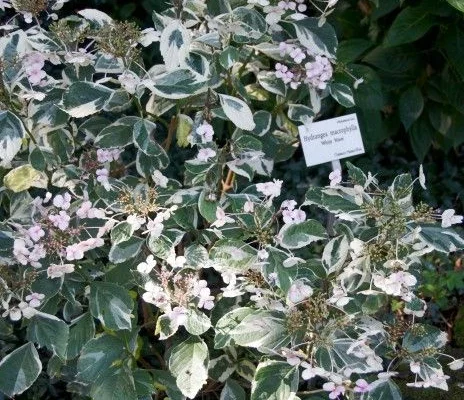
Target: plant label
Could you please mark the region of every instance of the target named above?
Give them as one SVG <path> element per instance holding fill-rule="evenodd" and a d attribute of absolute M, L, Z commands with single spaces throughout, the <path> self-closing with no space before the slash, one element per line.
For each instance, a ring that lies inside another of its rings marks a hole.
<path fill-rule="evenodd" d="M 352 114 L 300 126 L 299 131 L 306 163 L 308 167 L 365 153 L 361 133 L 358 122 L 357 114 Z"/>

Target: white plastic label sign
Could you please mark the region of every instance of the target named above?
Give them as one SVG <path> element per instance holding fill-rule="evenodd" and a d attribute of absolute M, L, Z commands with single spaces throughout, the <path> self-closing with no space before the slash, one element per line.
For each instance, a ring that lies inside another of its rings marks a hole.
<path fill-rule="evenodd" d="M 304 154 L 307 166 L 312 166 L 365 153 L 356 113 L 344 116 L 300 126 L 299 131 Z"/>

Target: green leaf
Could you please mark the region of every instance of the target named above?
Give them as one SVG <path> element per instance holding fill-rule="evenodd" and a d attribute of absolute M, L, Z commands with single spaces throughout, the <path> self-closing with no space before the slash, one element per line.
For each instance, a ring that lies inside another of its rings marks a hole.
<path fill-rule="evenodd" d="M 179 69 L 171 72 L 164 73 L 153 78 L 152 82 L 146 82 L 145 85 L 155 94 L 166 99 L 182 99 L 206 91 L 208 87 L 203 81 L 199 81 L 196 74 L 188 69 Z"/>
<path fill-rule="evenodd" d="M 166 153 L 162 147 L 155 141 L 151 137 L 156 128 L 156 124 L 150 121 L 146 120 L 140 120 L 136 122 L 133 128 L 133 138 L 135 146 L 147 156 L 155 160 L 155 165 L 157 169 L 162 169 L 166 168 L 169 163 L 169 159 Z"/>
<path fill-rule="evenodd" d="M 219 265 L 225 265 L 229 271 L 239 272 L 243 272 L 250 268 L 255 262 L 257 258 L 256 254 L 256 250 L 244 242 L 238 240 L 222 239 L 217 241 L 210 251 L 210 259 L 214 261 Z"/>
<path fill-rule="evenodd" d="M 52 351 L 62 360 L 67 359 L 67 349 L 69 334 L 69 328 L 66 323 L 55 316 L 43 313 L 38 313 L 31 318 L 31 319 L 27 329 L 27 338 L 29 341 L 37 343 L 41 347 L 45 347 Z"/>
<path fill-rule="evenodd" d="M 100 282 L 93 282 L 90 286 L 90 291 L 89 304 L 92 315 L 100 321 L 106 328 L 114 330 L 131 329 L 131 322 L 133 303 L 132 298 L 124 288 L 114 283 Z"/>
<path fill-rule="evenodd" d="M 171 71 L 179 66 L 184 64 L 190 48 L 190 40 L 191 42 L 190 32 L 182 23 L 180 19 L 172 19 L 166 26 L 162 32 L 160 39 L 160 52 L 163 58 L 167 70 Z"/>
<path fill-rule="evenodd" d="M 89 312 L 86 312 L 74 320 L 72 322 L 69 327 L 69 336 L 67 352 L 67 358 L 72 359 L 76 358 L 80 353 L 85 344 L 93 338 L 95 334 L 95 327 L 93 318 Z"/>
<path fill-rule="evenodd" d="M 433 128 L 428 120 L 424 115 L 415 122 L 413 124 L 409 133 L 410 135 L 410 140 L 413 151 L 419 161 L 422 162 L 427 154 L 432 143 L 434 133 Z"/>
<path fill-rule="evenodd" d="M 415 41 L 425 35 L 431 27 L 437 23 L 436 18 L 434 15 L 420 7 L 407 7 L 401 11 L 394 21 L 387 34 L 384 42 L 386 47 L 391 47 Z"/>
<path fill-rule="evenodd" d="M 399 111 L 401 120 L 407 131 L 412 125 L 420 116 L 423 110 L 424 106 L 424 99 L 420 90 L 417 86 L 414 86 L 403 92 L 400 98 L 399 103 Z"/>
<path fill-rule="evenodd" d="M 208 195 L 212 192 L 208 189 L 203 189 L 199 196 L 198 203 L 198 209 L 201 215 L 210 223 L 214 222 L 217 218 L 216 217 L 216 211 L 218 207 L 218 202 L 215 200 L 209 200 Z"/>
<path fill-rule="evenodd" d="M 261 362 L 257 367 L 252 385 L 251 396 L 250 400 L 294 400 L 298 389 L 299 375 L 298 367 L 292 366 L 285 362 L 279 361 L 273 361 L 269 361 Z"/>
<path fill-rule="evenodd" d="M 32 343 L 26 343 L 3 358 L 0 363 L 0 391 L 11 397 L 22 393 L 32 385 L 39 375 L 42 369 L 42 365 L 37 351 Z"/>
<path fill-rule="evenodd" d="M 450 5 L 454 7 L 458 10 L 462 12 L 464 12 L 464 3 L 460 0 L 447 0 L 447 1 Z"/>
<path fill-rule="evenodd" d="M 207 371 L 209 358 L 208 353 L 208 349 L 205 343 L 199 337 L 193 336 L 181 343 L 176 345 L 172 348 L 169 360 L 169 370 L 176 378 L 176 383 L 181 392 L 186 396 L 193 399 L 206 382 L 208 375 Z"/>
<path fill-rule="evenodd" d="M 114 263 L 117 264 L 121 263 L 127 260 L 136 256 L 139 252 L 145 240 L 134 236 L 133 235 L 130 239 L 123 242 L 117 244 L 113 244 L 110 250 L 109 255 L 109 260 Z"/>
<path fill-rule="evenodd" d="M 278 235 L 280 245 L 286 249 L 298 249 L 307 246 L 313 242 L 325 239 L 326 237 L 326 232 L 324 227 L 318 222 L 314 220 L 308 220 L 303 222 L 294 224 L 288 224 L 283 226 Z"/>
<path fill-rule="evenodd" d="M 346 236 L 339 236 L 329 241 L 325 247 L 323 252 L 322 259 L 322 263 L 328 274 L 334 273 L 339 271 L 343 266 L 347 258 L 349 251 L 349 242 Z"/>
<path fill-rule="evenodd" d="M 137 400 L 138 398 L 132 373 L 127 367 L 111 367 L 102 374 L 92 385 L 90 392 L 92 399 L 104 400 L 108 399 L 115 400 Z"/>
<path fill-rule="evenodd" d="M 427 349 L 436 347 L 440 341 L 439 337 L 440 338 L 443 333 L 436 327 L 428 325 L 419 324 L 415 324 L 407 330 L 403 338 L 402 345 L 408 352 L 413 353 L 420 352 Z"/>
<path fill-rule="evenodd" d="M 419 233 L 419 238 L 428 245 L 433 248 L 437 251 L 442 252 L 447 254 L 455 251 L 464 248 L 464 239 L 457 233 L 452 229 L 448 228 L 444 229 L 439 226 L 435 225 L 420 225 L 421 229 Z"/>
<path fill-rule="evenodd" d="M 313 119 L 315 115 L 313 110 L 307 106 L 298 104 L 289 104 L 288 113 L 288 118 L 294 121 L 300 122 L 304 124 L 306 123 L 310 123 Z"/>
<path fill-rule="evenodd" d="M 217 349 L 223 348 L 229 346 L 233 343 L 230 333 L 244 318 L 252 313 L 253 309 L 246 307 L 242 307 L 233 310 L 227 313 L 220 318 L 217 322 L 215 327 L 214 348 Z"/>
<path fill-rule="evenodd" d="M 335 31 L 331 25 L 325 22 L 322 26 L 319 26 L 319 18 L 306 18 L 298 21 L 292 21 L 291 23 L 295 28 L 297 37 L 301 44 L 311 51 L 312 54 L 319 55 L 324 55 L 330 58 L 335 58 L 338 44 L 337 37 Z"/>
<path fill-rule="evenodd" d="M 116 122 L 106 126 L 102 129 L 98 135 L 95 140 L 95 146 L 100 148 L 104 148 L 125 147 L 133 143 L 133 128 L 136 122 L 140 120 L 138 119 L 140 118 L 129 116 L 118 119 Z"/>
<path fill-rule="evenodd" d="M 228 379 L 225 384 L 225 385 L 222 390 L 220 396 L 220 400 L 246 400 L 246 394 L 244 390 L 240 385 L 239 383 L 234 380 L 230 379 Z"/>
<path fill-rule="evenodd" d="M 355 105 L 353 93 L 350 87 L 344 84 L 335 82 L 329 85 L 329 91 L 331 95 L 338 103 L 347 108 L 351 108 Z"/>
<path fill-rule="evenodd" d="M 197 244 L 193 244 L 185 249 L 184 256 L 185 256 L 187 265 L 194 267 L 203 268 L 209 259 L 208 251 L 201 245 Z"/>
<path fill-rule="evenodd" d="M 204 333 L 211 327 L 211 323 L 209 318 L 202 312 L 198 310 L 194 309 L 189 309 L 187 313 L 187 320 L 185 324 L 185 328 L 190 334 L 195 335 L 200 335 Z"/>
<path fill-rule="evenodd" d="M 255 124 L 252 113 L 248 105 L 242 100 L 238 98 L 229 95 L 219 94 L 219 96 L 222 108 L 226 116 L 239 128 L 243 130 L 251 131 L 255 128 Z"/>
<path fill-rule="evenodd" d="M 257 10 L 251 8 L 245 7 L 234 7 L 232 14 L 234 20 L 240 22 L 240 30 L 245 32 L 241 32 L 238 34 L 234 34 L 233 38 L 235 42 L 242 43 L 257 43 L 266 31 L 267 25 L 265 20 Z"/>
<path fill-rule="evenodd" d="M 4 167 L 8 167 L 10 163 L 21 148 L 22 140 L 26 135 L 25 127 L 20 119 L 15 115 L 9 111 L 1 110 L 0 113 L 0 166 Z"/>
<path fill-rule="evenodd" d="M 68 88 L 63 97 L 63 103 L 65 110 L 71 117 L 82 118 L 96 113 L 103 109 L 106 103 L 109 99 L 113 91 L 102 85 L 91 82 L 74 82 Z"/>
<path fill-rule="evenodd" d="M 261 86 L 267 91 L 274 94 L 284 97 L 286 97 L 287 93 L 287 87 L 282 79 L 277 78 L 274 72 L 266 71 L 260 71 L 257 76 L 258 81 Z"/>
<path fill-rule="evenodd" d="M 238 62 L 240 58 L 240 54 L 236 47 L 230 46 L 228 46 L 223 50 L 219 56 L 219 62 L 224 69 L 228 70 Z"/>
<path fill-rule="evenodd" d="M 115 226 L 113 228 L 111 231 L 111 240 L 114 245 L 116 245 L 122 242 L 129 240 L 134 232 L 133 226 L 127 222 L 124 221 L 119 223 Z"/>
<path fill-rule="evenodd" d="M 447 27 L 446 31 L 442 33 L 441 47 L 445 50 L 446 55 L 449 61 L 453 67 L 458 73 L 461 79 L 461 83 L 464 78 L 464 64 L 462 63 L 462 59 L 464 56 L 464 30 L 460 28 L 460 24 L 452 24 L 451 26 Z M 462 11 L 464 12 L 464 3 L 461 2 Z M 456 0 L 457 2 L 461 0 Z"/>
<path fill-rule="evenodd" d="M 3 182 L 6 188 L 11 190 L 16 193 L 29 189 L 30 187 L 39 185 L 42 187 L 40 184 L 45 178 L 45 186 L 47 182 L 47 176 L 33 168 L 31 165 L 27 164 L 16 168 L 10 171 L 4 178 Z"/>
<path fill-rule="evenodd" d="M 286 326 L 285 317 L 281 312 L 274 311 L 258 310 L 246 316 L 236 327 L 234 327 L 229 333 L 230 336 L 237 345 L 241 346 L 266 349 L 277 349 L 286 345 L 291 340 Z"/>
<path fill-rule="evenodd" d="M 357 60 L 363 54 L 373 46 L 373 43 L 368 40 L 364 39 L 359 39 L 351 39 L 340 42 L 337 52 L 337 61 L 345 63 L 351 63 Z"/>
<path fill-rule="evenodd" d="M 403 398 L 400 390 L 398 386 L 390 379 L 383 380 L 379 380 L 374 382 L 370 391 L 361 395 L 361 400 L 377 400 L 381 399 L 396 400 L 402 400 Z"/>
<path fill-rule="evenodd" d="M 83 348 L 77 364 L 77 372 L 78 370 L 77 380 L 86 383 L 92 383 L 102 374 L 115 363 L 121 363 L 126 353 L 126 349 L 124 344 L 118 337 L 106 334 L 102 334 L 102 335 L 87 342 Z"/>

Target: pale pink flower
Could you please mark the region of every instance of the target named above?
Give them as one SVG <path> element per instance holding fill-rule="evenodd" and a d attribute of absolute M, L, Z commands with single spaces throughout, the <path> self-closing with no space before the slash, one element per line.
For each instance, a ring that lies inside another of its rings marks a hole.
<path fill-rule="evenodd" d="M 463 218 L 464 218 L 462 215 L 455 215 L 455 210 L 453 209 L 448 209 L 443 212 L 441 216 L 442 220 L 442 224 L 441 224 L 443 228 L 447 228 L 455 224 L 459 224 L 463 222 Z"/>
<path fill-rule="evenodd" d="M 71 218 L 66 212 L 67 211 L 61 211 L 57 214 L 53 214 L 49 215 L 49 219 L 53 224 L 54 226 L 63 231 L 67 229 L 69 227 L 69 223 Z"/>
<path fill-rule="evenodd" d="M 207 143 L 212 141 L 214 133 L 213 126 L 206 122 L 202 122 L 204 123 L 199 126 L 198 126 L 196 130 L 196 134 L 201 138 L 202 143 Z"/>
<path fill-rule="evenodd" d="M 70 207 L 71 198 L 72 199 L 70 194 L 66 192 L 63 195 L 59 194 L 54 197 L 53 201 L 53 205 L 58 208 L 60 208 L 63 210 L 68 210 Z"/>
<path fill-rule="evenodd" d="M 37 293 L 35 292 L 28 295 L 25 298 L 25 299 L 28 303 L 30 307 L 35 308 L 39 307 L 40 306 L 43 299 L 44 299 L 45 295 L 41 293 Z"/>
<path fill-rule="evenodd" d="M 342 385 L 337 385 L 333 382 L 326 382 L 323 386 L 323 390 L 330 392 L 329 395 L 329 399 L 334 400 L 345 393 L 345 387 Z"/>
<path fill-rule="evenodd" d="M 271 182 L 261 183 L 256 184 L 256 190 L 261 193 L 263 194 L 271 199 L 280 195 L 283 181 L 275 179 Z"/>
<path fill-rule="evenodd" d="M 225 212 L 221 207 L 217 207 L 216 212 L 216 221 L 214 221 L 211 225 L 211 226 L 220 228 L 221 227 L 228 223 L 232 223 L 235 221 L 230 217 L 226 216 Z"/>
<path fill-rule="evenodd" d="M 206 162 L 211 158 L 216 156 L 216 151 L 210 148 L 203 148 L 199 150 L 196 159 L 202 162 Z"/>
<path fill-rule="evenodd" d="M 330 186 L 333 187 L 341 183 L 342 179 L 342 174 L 340 169 L 336 169 L 330 173 L 329 176 L 330 182 Z"/>
<path fill-rule="evenodd" d="M 47 274 L 48 278 L 59 278 L 63 277 L 66 273 L 70 273 L 74 272 L 74 265 L 72 264 L 51 264 L 47 269 Z"/>
<path fill-rule="evenodd" d="M 30 238 L 35 242 L 39 241 L 41 238 L 45 236 L 45 232 L 40 225 L 35 225 L 30 228 L 29 228 L 27 232 Z"/>
<path fill-rule="evenodd" d="M 362 379 L 358 379 L 356 382 L 356 385 L 354 389 L 354 392 L 359 393 L 365 393 L 370 391 L 371 390 L 371 386 L 366 380 Z"/>

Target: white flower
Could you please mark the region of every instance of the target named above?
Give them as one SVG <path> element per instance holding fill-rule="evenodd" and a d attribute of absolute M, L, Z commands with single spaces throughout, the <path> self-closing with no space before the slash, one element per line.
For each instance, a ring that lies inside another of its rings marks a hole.
<path fill-rule="evenodd" d="M 420 362 L 415 361 L 411 361 L 409 365 L 410 367 L 411 372 L 417 374 L 420 372 L 421 366 Z"/>
<path fill-rule="evenodd" d="M 196 159 L 202 162 L 206 162 L 211 158 L 216 156 L 216 151 L 210 148 L 203 148 L 199 150 Z"/>
<path fill-rule="evenodd" d="M 302 280 L 298 280 L 293 283 L 289 289 L 288 294 L 288 300 L 292 303 L 296 304 L 299 303 L 308 298 L 313 294 L 313 289 L 309 286 L 305 284 Z"/>
<path fill-rule="evenodd" d="M 152 178 L 155 184 L 163 188 L 166 188 L 168 183 L 169 179 L 162 174 L 161 171 L 157 170 L 155 170 L 152 175 Z"/>
<path fill-rule="evenodd" d="M 0 0 L 0 9 L 3 11 L 5 11 L 5 8 L 11 8 L 11 5 L 9 0 Z"/>
<path fill-rule="evenodd" d="M 133 230 L 135 231 L 139 230 L 146 221 L 145 217 L 139 217 L 135 214 L 132 214 L 127 217 L 126 222 L 130 224 Z"/>
<path fill-rule="evenodd" d="M 341 308 L 348 304 L 349 302 L 352 298 L 347 296 L 347 294 L 345 290 L 341 287 L 334 287 L 332 296 L 328 299 L 328 302 L 336 305 L 336 306 Z"/>
<path fill-rule="evenodd" d="M 141 31 L 141 36 L 139 40 L 139 43 L 143 45 L 142 46 L 146 47 L 153 43 L 153 42 L 157 42 L 160 40 L 161 32 L 156 31 L 154 28 L 148 28 Z"/>
<path fill-rule="evenodd" d="M 118 77 L 119 82 L 120 82 L 122 87 L 130 94 L 135 94 L 138 85 L 140 84 L 141 80 L 135 73 L 128 71 L 126 71 Z"/>
<path fill-rule="evenodd" d="M 263 194 L 271 199 L 280 195 L 283 181 L 275 179 L 271 182 L 261 183 L 256 184 L 256 190 L 261 193 Z"/>
<path fill-rule="evenodd" d="M 297 204 L 298 203 L 294 200 L 286 200 L 282 202 L 281 207 L 282 210 L 286 209 L 286 210 L 290 211 L 294 210 Z"/>
<path fill-rule="evenodd" d="M 281 351 L 282 355 L 287 358 L 286 359 L 287 363 L 292 366 L 295 366 L 300 364 L 301 363 L 300 354 L 290 349 L 286 348 L 282 348 Z M 305 354 L 301 355 L 304 356 L 304 355 Z"/>
<path fill-rule="evenodd" d="M 442 224 L 441 224 L 443 228 L 447 228 L 453 225 L 454 224 L 459 224 L 463 222 L 463 216 L 461 215 L 455 215 L 455 210 L 453 209 L 448 209 L 443 212 L 441 216 L 442 220 Z"/>
<path fill-rule="evenodd" d="M 219 228 L 223 226 L 227 223 L 232 223 L 235 221 L 230 217 L 226 216 L 225 212 L 221 207 L 217 207 L 216 212 L 216 221 L 214 221 L 211 225 L 211 226 Z"/>
<path fill-rule="evenodd" d="M 462 368 L 463 368 L 464 364 L 464 359 L 462 358 L 460 359 L 456 359 L 453 361 L 447 364 L 450 369 L 453 370 L 458 370 Z"/>
<path fill-rule="evenodd" d="M 166 314 L 171 321 L 171 327 L 175 327 L 174 328 L 175 331 L 180 325 L 184 325 L 187 321 L 187 311 L 188 310 L 183 307 L 175 307 L 173 310 Z"/>
<path fill-rule="evenodd" d="M 155 238 L 159 238 L 161 235 L 164 228 L 164 224 L 160 222 L 156 221 L 156 218 L 154 221 L 150 220 L 148 222 L 146 226 L 146 230 L 147 229 L 144 233 L 150 233 L 151 236 Z"/>
<path fill-rule="evenodd" d="M 342 179 L 342 174 L 340 169 L 336 169 L 329 174 L 330 184 L 331 187 L 334 187 L 340 183 L 341 183 Z"/>
<path fill-rule="evenodd" d="M 419 168 L 419 182 L 422 188 L 425 190 L 427 189 L 425 185 L 426 179 L 426 178 L 423 171 L 423 165 L 421 164 Z"/>
<path fill-rule="evenodd" d="M 169 300 L 168 295 L 164 292 L 162 288 L 151 281 L 145 282 L 144 288 L 146 292 L 142 296 L 144 301 L 155 305 L 155 306 L 160 308 L 164 310 L 170 309 Z"/>
<path fill-rule="evenodd" d="M 74 272 L 74 265 L 72 264 L 50 264 L 50 265 L 47 269 L 47 277 L 50 278 L 59 278 L 63 277 L 66 273 L 70 273 Z"/>
<path fill-rule="evenodd" d="M 375 286 L 383 290 L 386 294 L 396 296 L 400 296 L 403 294 L 402 291 L 407 289 L 407 287 L 413 286 L 417 283 L 417 279 L 411 274 L 407 272 L 403 271 L 399 271 L 391 274 L 386 278 L 378 274 L 373 276 L 373 281 Z"/>
<path fill-rule="evenodd" d="M 252 200 L 247 200 L 244 204 L 243 208 L 244 212 L 250 213 L 254 212 L 254 202 L 250 201 Z"/>
<path fill-rule="evenodd" d="M 259 260 L 264 260 L 268 259 L 269 255 L 269 253 L 264 249 L 262 249 L 257 252 L 257 256 Z"/>
<path fill-rule="evenodd" d="M 174 268 L 182 268 L 186 262 L 186 258 L 183 256 L 176 256 L 176 254 L 174 250 L 172 250 L 170 254 L 166 260 L 167 263 Z"/>
<path fill-rule="evenodd" d="M 146 259 L 146 261 L 142 262 L 137 265 L 137 271 L 140 273 L 145 275 L 150 273 L 156 265 L 156 260 L 155 260 L 153 255 L 149 255 Z"/>

